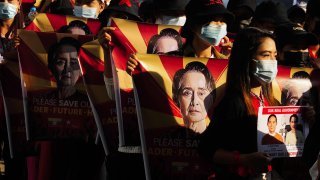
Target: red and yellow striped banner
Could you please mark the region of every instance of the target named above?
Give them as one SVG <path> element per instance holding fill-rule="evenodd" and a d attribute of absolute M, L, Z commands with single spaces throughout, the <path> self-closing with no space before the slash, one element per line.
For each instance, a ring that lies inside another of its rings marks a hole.
<path fill-rule="evenodd" d="M 44 138 L 68 138 L 73 137 L 89 138 L 87 137 L 95 138 L 96 134 L 96 127 L 91 108 L 87 95 L 85 91 L 85 87 L 81 77 L 78 80 L 75 86 L 75 92 L 71 95 L 65 98 L 59 98 L 58 95 L 57 81 L 48 67 L 48 51 L 63 38 L 67 37 L 71 37 L 76 40 L 81 44 L 94 40 L 94 36 L 82 36 L 69 34 L 65 34 L 42 32 L 36 32 L 23 30 L 19 30 L 18 35 L 22 39 L 18 48 L 20 65 L 23 76 L 24 85 L 27 92 L 29 121 L 31 139 Z"/>
<path fill-rule="evenodd" d="M 93 19 L 89 19 L 73 16 L 66 16 L 55 14 L 43 13 L 39 13 L 32 22 L 24 29 L 39 32 L 56 32 L 62 27 L 69 24 L 71 22 L 75 20 L 79 20 L 87 24 L 92 34 L 97 35 L 99 31 L 100 27 L 100 23 L 99 20 Z"/>

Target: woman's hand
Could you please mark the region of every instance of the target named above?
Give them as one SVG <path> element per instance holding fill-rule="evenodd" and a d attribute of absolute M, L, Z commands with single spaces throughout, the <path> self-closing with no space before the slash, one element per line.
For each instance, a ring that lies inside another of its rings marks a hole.
<path fill-rule="evenodd" d="M 19 36 L 18 35 L 14 37 L 14 47 L 17 48 L 20 44 L 21 40 Z"/>
<path fill-rule="evenodd" d="M 110 32 L 115 30 L 117 28 L 113 27 L 105 27 L 101 29 L 98 34 L 98 40 L 100 44 L 103 48 L 108 48 L 108 45 L 111 40 L 111 37 Z"/>
<path fill-rule="evenodd" d="M 128 61 L 127 62 L 127 67 L 126 69 L 127 73 L 131 75 L 131 74 L 137 66 L 138 64 L 138 60 L 136 56 L 134 55 L 136 54 L 131 54 L 129 57 Z"/>
<path fill-rule="evenodd" d="M 221 53 L 226 56 L 229 57 L 231 53 L 231 51 L 233 44 L 227 36 L 224 36 L 222 42 L 224 43 L 220 44 L 221 48 Z"/>

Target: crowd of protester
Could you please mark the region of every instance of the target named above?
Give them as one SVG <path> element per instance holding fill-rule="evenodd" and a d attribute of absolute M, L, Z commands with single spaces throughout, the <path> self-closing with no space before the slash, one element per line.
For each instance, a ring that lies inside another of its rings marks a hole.
<path fill-rule="evenodd" d="M 108 53 L 112 39 L 111 33 L 116 28 L 111 26 L 111 18 L 117 18 L 155 24 L 183 26 L 180 35 L 170 30 L 164 30 L 152 38 L 153 43 L 158 44 L 166 38 L 177 43 L 173 48 L 165 48 L 170 41 L 164 41 L 158 49 L 149 48 L 147 53 L 179 56 L 229 59 L 225 95 L 213 114 L 214 119 L 203 133 L 201 137 L 199 152 L 217 168 L 215 179 L 251 179 L 269 171 L 275 172 L 272 179 L 311 179 L 309 169 L 318 159 L 318 173 L 320 169 L 320 117 L 319 113 L 320 93 L 319 83 L 320 53 L 319 47 L 320 33 L 320 0 L 298 1 L 293 1 L 290 7 L 285 6 L 280 0 L 266 0 L 259 3 L 255 0 L 229 0 L 226 7 L 221 0 L 147 0 L 140 2 L 136 0 L 42 0 L 37 7 L 37 13 L 48 13 L 96 19 L 100 20 L 101 25 L 99 33 L 96 37 L 104 50 Z M 266 154 L 257 152 L 256 142 L 257 130 L 256 132 L 258 106 L 276 106 L 281 104 L 273 97 L 271 81 L 277 76 L 277 64 L 292 67 L 306 67 L 315 69 L 310 76 L 312 86 L 311 91 L 312 99 L 309 116 L 310 132 L 305 141 L 304 153 L 302 158 L 294 158 L 272 159 Z M 33 16 L 28 16 L 29 9 L 23 9 L 24 0 L 0 0 L 0 30 L 1 34 L 0 49 L 0 66 L 18 58 L 17 47 L 20 41 L 16 30 L 25 28 L 32 20 Z M 108 159 L 113 162 L 129 161 L 126 165 L 106 166 L 107 175 L 101 176 L 110 179 L 144 178 L 144 174 L 141 156 L 131 159 L 125 156 Z M 24 161 L 12 160 L 3 151 L 1 158 L 5 160 L 6 170 L 6 176 L 0 178 L 9 179 L 15 179 L 15 173 L 25 174 L 19 177 L 26 177 L 25 172 L 16 166 Z M 74 21 L 59 29 L 58 33 L 68 33 L 86 35 L 92 34 L 87 24 L 81 21 Z M 138 60 L 134 53 L 128 57 L 127 71 L 130 75 L 138 65 Z M 1 141 L 6 138 L 1 128 Z M 67 180 L 81 176 L 66 176 Z M 223 134 L 228 131 L 234 134 Z M 229 124 L 234 124 L 231 130 Z M 87 163 L 82 166 L 92 166 Z"/>

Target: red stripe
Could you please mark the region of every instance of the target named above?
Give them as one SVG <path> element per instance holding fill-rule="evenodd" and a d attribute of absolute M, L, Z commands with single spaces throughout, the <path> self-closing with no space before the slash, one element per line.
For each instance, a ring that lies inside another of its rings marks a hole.
<path fill-rule="evenodd" d="M 129 55 L 129 54 L 126 53 L 125 49 L 122 48 L 118 46 L 114 47 L 114 48 L 112 52 L 112 57 L 115 65 L 117 69 L 126 70 L 126 66 Z"/>
<path fill-rule="evenodd" d="M 278 71 L 276 79 L 279 80 L 283 79 L 284 78 L 290 78 L 291 71 L 291 67 L 283 66 L 279 65 L 278 67 Z"/>
<path fill-rule="evenodd" d="M 213 77 L 215 81 L 217 81 L 219 77 L 220 77 L 227 66 L 228 64 L 228 60 L 222 59 L 209 59 L 209 60 L 206 66 L 207 66 Z"/>
<path fill-rule="evenodd" d="M 151 37 L 157 34 L 158 34 L 158 25 L 142 23 L 137 23 L 139 30 L 146 45 L 147 47 L 148 45 L 148 43 Z"/>
<path fill-rule="evenodd" d="M 58 39 L 57 38 L 57 37 L 56 33 L 41 32 L 37 32 L 39 33 L 36 33 L 40 40 L 42 44 L 40 45 L 43 46 L 45 49 L 47 53 L 49 50 L 52 46 L 52 45 L 56 44 Z M 31 43 L 29 44 L 34 45 L 36 44 L 31 42 Z"/>
<path fill-rule="evenodd" d="M 92 34 L 97 35 L 99 31 L 100 27 L 100 25 L 101 25 L 99 20 L 92 19 L 88 19 L 87 22 L 87 24 L 89 28 L 92 33 Z"/>
<path fill-rule="evenodd" d="M 172 81 L 174 76 L 174 75 L 178 70 L 183 68 L 183 57 L 164 56 L 159 56 L 164 67 L 164 68 L 169 76 Z"/>
<path fill-rule="evenodd" d="M 126 54 L 136 53 L 137 51 L 124 34 L 121 32 L 119 27 L 112 21 L 111 27 L 112 26 L 117 28 L 115 30 L 110 32 L 110 33 L 112 37 L 112 41 L 114 44 L 115 45 L 122 48 L 126 50 Z"/>
<path fill-rule="evenodd" d="M 62 26 L 67 25 L 67 20 L 66 16 L 59 15 L 53 14 L 47 14 L 49 13 L 46 14 L 49 20 L 51 25 L 55 32 L 59 30 Z"/>
<path fill-rule="evenodd" d="M 32 23 L 28 25 L 25 29 L 28 30 L 37 32 L 41 32 L 40 27 L 39 29 L 33 21 Z"/>
<path fill-rule="evenodd" d="M 46 65 L 42 63 L 29 47 L 26 44 L 26 42 L 21 41 L 21 43 L 18 47 L 20 62 L 21 62 L 21 66 L 23 73 L 30 75 L 32 75 L 43 79 L 50 80 L 50 71 Z M 41 53 L 45 53 L 47 52 L 43 52 Z"/>
<path fill-rule="evenodd" d="M 84 49 L 81 49 L 79 54 L 79 58 L 80 62 L 84 75 L 86 82 L 86 83 L 91 84 L 104 85 L 103 75 L 104 69 L 104 64 L 100 59 L 96 58 Z"/>

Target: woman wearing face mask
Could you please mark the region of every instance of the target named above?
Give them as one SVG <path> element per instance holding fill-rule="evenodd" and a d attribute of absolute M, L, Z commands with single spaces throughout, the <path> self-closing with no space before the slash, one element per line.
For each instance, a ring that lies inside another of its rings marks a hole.
<path fill-rule="evenodd" d="M 279 64 L 287 66 L 296 67 L 312 67 L 312 62 L 309 54 L 308 47 L 318 44 L 318 40 L 316 36 L 312 33 L 306 31 L 298 25 L 293 23 L 287 23 L 278 26 L 275 30 L 275 34 L 277 43 L 277 49 L 279 53 Z"/>
<path fill-rule="evenodd" d="M 268 171 L 268 165 L 271 159 L 267 154 L 263 153 L 257 152 L 257 120 L 258 108 L 261 106 L 267 106 L 280 105 L 273 96 L 272 87 L 272 80 L 276 77 L 277 71 L 277 62 L 276 58 L 277 54 L 275 42 L 273 36 L 269 33 L 256 28 L 246 28 L 238 33 L 235 40 L 229 61 L 225 95 L 222 100 L 216 108 L 209 126 L 202 136 L 199 147 L 200 152 L 206 159 L 210 159 L 217 166 L 216 170 L 218 179 L 246 179 L 254 177 L 261 173 Z"/>
<path fill-rule="evenodd" d="M 182 29 L 181 35 L 186 38 L 186 45 L 184 51 L 184 56 L 191 56 L 211 58 L 216 58 L 227 59 L 230 53 L 231 48 L 232 44 L 227 36 L 227 24 L 231 23 L 234 19 L 233 14 L 226 9 L 223 4 L 222 0 L 191 0 L 187 5 L 185 10 L 186 16 L 186 22 Z"/>
<path fill-rule="evenodd" d="M 20 9 L 21 1 L 19 0 L 10 0 L 12 1 L 4 0 L 0 0 L 0 30 L 1 34 L 0 49 L 0 62 L 4 62 L 5 59 L 8 59 L 17 58 L 17 54 L 15 50 L 15 44 L 14 40 L 16 36 L 16 30 L 23 27 L 22 21 L 23 22 L 22 18 L 19 13 Z"/>
<path fill-rule="evenodd" d="M 104 0 L 76 0 L 75 2 L 74 11 L 74 15 L 78 17 L 82 17 L 87 18 L 97 19 L 100 13 L 104 10 L 105 6 Z"/>

